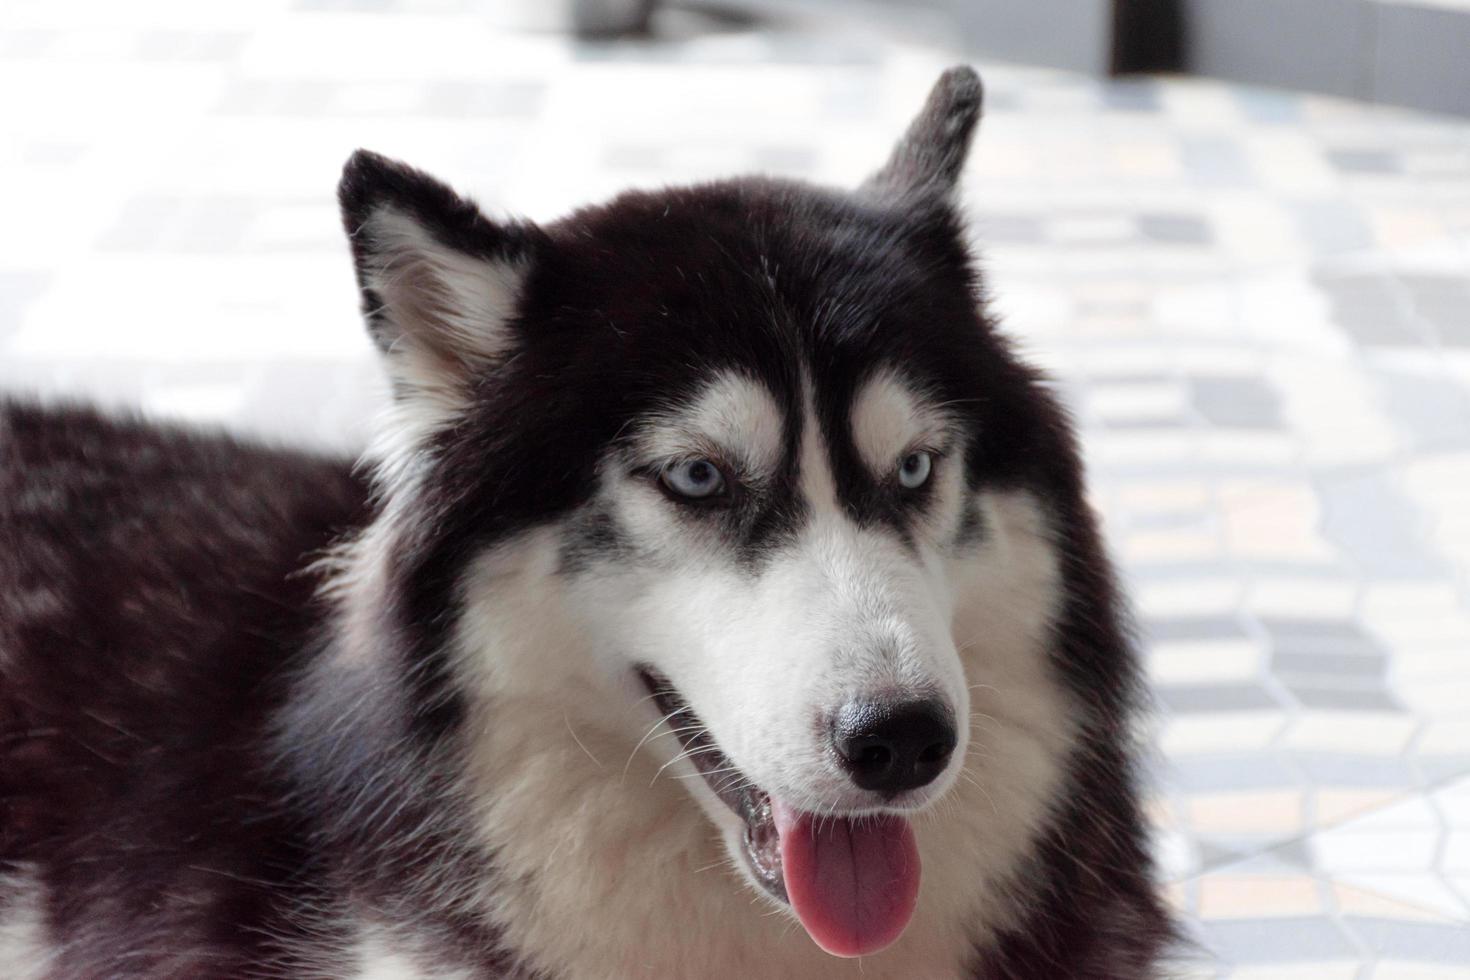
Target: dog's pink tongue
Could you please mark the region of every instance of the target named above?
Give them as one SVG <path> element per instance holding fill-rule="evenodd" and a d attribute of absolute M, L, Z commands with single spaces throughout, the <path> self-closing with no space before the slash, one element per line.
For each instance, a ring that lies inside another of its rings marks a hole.
<path fill-rule="evenodd" d="M 821 949 L 838 956 L 855 957 L 877 952 L 894 942 L 905 929 L 913 913 L 919 887 L 920 862 L 912 829 L 903 817 L 887 815 L 857 819 L 821 818 L 794 810 L 776 799 L 771 800 L 772 815 L 778 832 L 786 893 L 801 923 Z"/>

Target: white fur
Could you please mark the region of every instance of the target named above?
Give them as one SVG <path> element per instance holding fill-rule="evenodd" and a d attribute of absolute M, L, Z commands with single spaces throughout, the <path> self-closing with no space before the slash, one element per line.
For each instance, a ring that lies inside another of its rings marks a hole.
<path fill-rule="evenodd" d="M 600 499 L 641 551 L 639 562 L 603 562 L 575 577 L 559 574 L 560 528 L 541 528 L 503 545 L 474 565 L 462 585 L 466 605 L 456 641 L 459 668 L 470 693 L 470 784 L 485 839 L 500 872 L 483 898 L 511 947 L 548 972 L 564 977 L 958 977 L 973 942 L 1009 921 L 1018 899 L 1002 889 L 1042 825 L 1074 733 L 1067 696 L 1052 675 L 1047 649 L 1059 595 L 1056 551 L 1041 506 L 1025 492 L 981 494 L 985 538 L 962 555 L 946 551 L 966 501 L 957 463 L 937 469 L 934 510 L 922 533 L 918 559 L 878 532 L 855 528 L 837 505 L 823 447 L 808 405 L 802 458 L 803 490 L 815 512 L 799 539 L 754 576 L 734 565 L 710 537 L 680 521 L 654 487 L 608 468 Z M 632 680 L 632 664 L 647 662 L 670 676 L 741 770 L 766 790 L 802 805 L 860 805 L 848 783 L 828 767 L 813 730 L 814 713 L 865 691 L 926 685 L 948 696 L 968 725 L 951 771 L 933 786 L 938 802 L 913 819 L 925 871 L 917 911 L 905 935 L 891 948 L 858 962 L 835 959 L 817 949 L 790 917 L 742 880 L 743 860 L 732 855 L 741 825 L 686 761 L 673 761 L 678 745 Z M 751 418 L 769 428 L 767 411 L 693 411 L 683 420 Z M 870 417 L 867 432 L 886 431 Z"/>
<path fill-rule="evenodd" d="M 782 415 L 770 391 L 760 382 L 737 373 L 724 373 L 713 379 L 687 407 L 664 412 L 636 442 L 634 450 L 642 459 L 663 460 L 702 456 L 737 467 L 743 476 L 758 480 L 770 474 L 778 464 L 783 440 Z"/>
<path fill-rule="evenodd" d="M 376 433 L 363 458 L 372 465 L 376 489 L 383 501 L 384 515 L 359 535 L 329 551 L 318 563 L 328 574 L 324 591 L 339 601 L 338 628 L 345 634 L 342 649 L 348 659 L 373 647 L 382 628 L 381 609 L 388 560 L 394 548 L 401 510 L 411 506 L 428 461 L 424 450 L 432 435 L 461 416 L 475 372 L 486 371 L 509 353 L 509 321 L 515 314 L 528 266 L 516 260 L 488 261 L 444 246 L 411 216 L 386 205 L 374 211 L 356 233 L 372 245 L 365 268 L 366 286 L 377 293 L 394 335 L 385 363 L 394 390 L 375 427 Z"/>
<path fill-rule="evenodd" d="M 414 369 L 431 376 L 413 375 L 435 385 L 462 365 L 474 365 L 494 360 L 506 351 L 505 325 L 514 314 L 525 272 L 524 264 L 511 261 L 490 261 L 444 246 L 414 218 L 390 206 L 381 206 L 371 214 L 357 234 L 371 243 L 365 285 L 376 293 L 397 332 L 392 353 L 408 355 Z"/>
<path fill-rule="evenodd" d="M 488 261 L 442 245 L 414 218 L 387 205 L 373 212 L 356 234 L 371 243 L 364 284 L 378 296 L 390 325 L 391 347 L 385 361 L 398 395 L 377 428 L 378 435 L 367 455 L 378 464 L 383 482 L 391 486 L 405 480 L 399 469 L 412 469 L 419 461 L 418 450 L 431 432 L 455 418 L 465 408 L 468 382 L 506 355 L 509 348 L 509 322 L 515 314 L 527 268 L 524 262 L 510 260 Z"/>
<path fill-rule="evenodd" d="M 800 452 L 800 487 L 811 511 L 798 539 L 753 577 L 726 557 L 713 567 L 705 554 L 684 559 L 678 572 L 615 583 L 600 575 L 589 585 L 601 593 L 623 584 L 626 591 L 608 600 L 591 599 L 606 617 L 622 610 L 627 618 L 611 626 L 614 633 L 642 641 L 638 655 L 660 669 L 690 702 L 726 755 L 761 788 L 803 809 L 818 811 L 872 808 L 879 802 L 831 764 L 821 721 L 850 701 L 936 688 L 962 717 L 968 697 L 946 624 L 948 611 L 942 583 L 927 575 L 890 534 L 857 527 L 839 504 L 825 446 L 808 396 Z M 928 791 L 942 792 L 949 780 L 941 778 Z"/>
<path fill-rule="evenodd" d="M 48 940 L 44 917 L 44 895 L 41 884 L 29 876 L 0 877 L 0 976 L 8 980 L 40 980 L 48 974 L 53 956 L 53 948 Z"/>
<path fill-rule="evenodd" d="M 949 421 L 943 412 L 921 397 L 892 372 L 883 372 L 866 381 L 854 399 L 851 412 L 852 437 L 860 455 L 875 476 L 881 479 L 894 471 L 904 455 L 917 449 L 943 449 L 948 440 Z"/>
<path fill-rule="evenodd" d="M 358 928 L 357 941 L 347 953 L 347 962 L 356 964 L 356 971 L 350 980 L 472 980 L 470 973 L 457 970 L 446 972 L 437 966 L 432 970 L 424 967 L 407 952 L 412 947 L 403 936 L 376 923 L 362 922 Z"/>

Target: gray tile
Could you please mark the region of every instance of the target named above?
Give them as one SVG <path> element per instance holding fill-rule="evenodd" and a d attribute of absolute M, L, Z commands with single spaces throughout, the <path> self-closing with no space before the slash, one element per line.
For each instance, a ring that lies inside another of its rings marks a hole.
<path fill-rule="evenodd" d="M 1313 274 L 1313 282 L 1327 297 L 1334 322 L 1347 331 L 1360 345 L 1372 347 L 1422 346 L 1428 339 L 1427 334 L 1415 324 L 1411 307 L 1402 286 L 1385 276 L 1342 274 L 1319 271 Z"/>
<path fill-rule="evenodd" d="M 1420 786 L 1420 780 L 1412 763 L 1408 759 L 1334 753 L 1292 753 L 1292 759 L 1301 769 L 1310 783 L 1320 786 L 1338 786 L 1364 788 L 1408 789 Z"/>
<path fill-rule="evenodd" d="M 1334 920 L 1325 916 L 1315 917 L 1214 920 L 1205 921 L 1201 926 L 1205 942 L 1229 962 L 1237 964 L 1287 963 L 1327 959 L 1355 959 L 1358 952 Z"/>
<path fill-rule="evenodd" d="M 1107 420 L 1102 427 L 1107 430 L 1121 432 L 1165 429 L 1186 428 L 1195 424 L 1193 419 L 1178 415 L 1163 415 Z"/>
<path fill-rule="evenodd" d="M 1415 761 L 1426 782 L 1431 783 L 1445 780 L 1454 777 L 1470 775 L 1470 754 L 1447 753 L 1449 754 L 1417 754 Z"/>
<path fill-rule="evenodd" d="M 1195 529 L 1209 525 L 1215 516 L 1213 511 L 1202 508 L 1194 511 L 1133 512 L 1128 514 L 1127 525 L 1131 530 L 1164 530 Z M 1168 428 L 1168 423 L 1160 420 L 1154 427 Z M 1119 429 L 1128 430 L 1126 426 L 1109 425 L 1108 429 Z"/>
<path fill-rule="evenodd" d="M 1152 241 L 1175 244 L 1206 244 L 1214 239 L 1209 225 L 1201 216 L 1185 214 L 1144 213 L 1137 216 L 1138 229 L 1143 237 Z"/>
<path fill-rule="evenodd" d="M 1396 426 L 1400 438 L 1410 450 L 1428 449 L 1443 450 L 1470 445 L 1470 393 L 1464 386 L 1438 374 L 1368 367 L 1379 388 L 1382 406 Z M 1470 304 L 1466 312 L 1461 319 L 1470 319 Z"/>
<path fill-rule="evenodd" d="M 1301 202 L 1289 206 L 1304 240 L 1318 254 L 1331 254 L 1366 249 L 1377 243 L 1374 233 L 1358 208 L 1344 200 L 1335 199 Z"/>
<path fill-rule="evenodd" d="M 1217 426 L 1252 428 L 1278 428 L 1282 425 L 1280 397 L 1271 386 L 1259 378 L 1247 376 L 1218 376 L 1200 375 L 1189 378 L 1192 401 L 1197 411 L 1209 422 Z"/>
<path fill-rule="evenodd" d="M 1330 644 L 1336 649 L 1345 644 L 1370 641 L 1370 637 L 1355 620 L 1343 618 L 1293 617 L 1269 615 L 1260 617 L 1260 622 L 1277 644 L 1295 643 L 1299 645 L 1312 640 Z M 1375 644 L 1373 652 L 1380 652 Z"/>
<path fill-rule="evenodd" d="M 1244 855 L 1243 851 L 1203 838 L 1197 842 L 1198 862 L 1201 870 L 1209 870 L 1239 863 Z"/>
<path fill-rule="evenodd" d="M 1044 241 L 1044 223 L 1041 217 L 1034 215 L 1014 213 L 980 212 L 975 218 L 975 233 L 982 242 L 997 244 L 1038 244 Z"/>
<path fill-rule="evenodd" d="M 1413 304 L 1417 307 L 1440 303 L 1459 307 L 1463 312 L 1470 301 L 1470 272 L 1462 276 L 1412 275 L 1400 275 L 1397 280 L 1408 293 Z"/>
<path fill-rule="evenodd" d="M 1225 187 L 1252 187 L 1256 182 L 1248 161 L 1238 141 L 1222 136 L 1185 136 L 1180 138 L 1180 148 L 1183 164 L 1191 180 L 1202 185 Z"/>
<path fill-rule="evenodd" d="M 1273 844 L 1264 849 L 1246 855 L 1234 862 L 1209 869 L 1213 871 L 1226 871 L 1232 874 L 1279 876 L 1283 874 L 1298 874 L 1304 869 L 1315 870 L 1315 860 L 1306 843 L 1299 837 L 1277 844 Z"/>
<path fill-rule="evenodd" d="M 1324 685 L 1307 681 L 1295 681 L 1288 677 L 1282 677 L 1282 681 L 1304 708 L 1316 710 L 1369 711 L 1400 712 L 1404 710 L 1402 704 L 1385 690 L 1365 689 Z"/>
<path fill-rule="evenodd" d="M 1350 149 L 1330 149 L 1325 152 L 1326 159 L 1337 169 L 1346 173 L 1383 175 L 1388 174 L 1397 174 L 1402 172 L 1402 163 L 1397 153 L 1387 149 L 1365 148 L 1354 148 Z"/>
<path fill-rule="evenodd" d="M 1155 693 L 1165 708 L 1171 712 L 1185 714 L 1231 711 L 1280 709 L 1282 705 L 1262 686 L 1251 684 L 1200 684 L 1196 685 L 1163 685 L 1156 687 Z"/>
<path fill-rule="evenodd" d="M 1463 966 L 1470 963 L 1470 926 L 1463 923 L 1434 923 L 1349 916 L 1343 916 L 1344 925 L 1381 958 Z"/>
<path fill-rule="evenodd" d="M 1011 113 L 1024 111 L 1026 104 L 1022 93 L 1009 90 L 994 92 L 986 91 L 985 96 L 985 114 L 990 115 L 998 113 Z"/>
<path fill-rule="evenodd" d="M 1120 370 L 1113 370 L 1105 368 L 1095 368 L 1089 372 L 1090 379 L 1096 382 L 1112 385 L 1157 385 L 1171 383 L 1176 379 L 1171 375 L 1164 373 L 1141 372 L 1124 369 Z"/>
<path fill-rule="evenodd" d="M 1430 326 L 1440 342 L 1453 347 L 1470 347 L 1470 278 L 1439 276 L 1403 276 L 1400 280 L 1407 291 L 1413 312 Z"/>
<path fill-rule="evenodd" d="M 1187 793 L 1217 793 L 1295 787 L 1301 784 L 1300 774 L 1277 755 L 1253 752 L 1224 754 L 1178 759 L 1173 769 L 1173 782 Z"/>
<path fill-rule="evenodd" d="M 1294 94 L 1282 91 L 1249 87 L 1242 87 L 1234 90 L 1233 95 L 1246 118 L 1255 123 L 1280 124 L 1293 124 L 1301 121 L 1301 99 Z"/>
<path fill-rule="evenodd" d="M 1314 480 L 1322 508 L 1321 530 L 1324 537 L 1341 549 L 1346 559 L 1374 572 L 1380 578 L 1431 578 L 1447 574 L 1444 562 L 1430 551 L 1419 530 L 1423 515 L 1382 472 L 1347 472 L 1337 476 L 1328 470 Z"/>
<path fill-rule="evenodd" d="M 1274 662 L 1302 666 L 1317 662 L 1330 662 L 1319 658 L 1335 658 L 1361 665 L 1362 670 L 1370 669 L 1365 665 L 1385 662 L 1390 653 L 1378 639 L 1362 629 L 1358 623 L 1350 620 L 1304 619 L 1287 619 L 1268 617 L 1261 620 L 1269 635 Z"/>
<path fill-rule="evenodd" d="M 1270 848 L 1261 855 L 1269 860 L 1275 862 L 1278 866 L 1304 870 L 1316 870 L 1316 857 L 1309 842 L 1299 838 L 1283 842 Z"/>
<path fill-rule="evenodd" d="M 1312 281 L 1326 293 L 1335 306 L 1354 307 L 1368 305 L 1393 308 L 1401 305 L 1400 284 L 1386 276 L 1369 274 L 1336 273 L 1324 268 L 1313 272 Z"/>
<path fill-rule="evenodd" d="M 1217 581 L 1223 577 L 1232 576 L 1243 582 L 1245 576 L 1235 574 L 1233 570 L 1222 566 L 1219 561 L 1209 560 L 1190 561 L 1136 561 L 1128 563 L 1127 570 L 1129 579 L 1140 582 L 1159 581 L 1183 582 L 1193 580 Z M 1148 470 L 1121 469 L 1114 471 L 1130 478 L 1140 474 L 1157 475 L 1168 471 L 1158 467 Z M 1195 466 L 1180 467 L 1177 472 L 1190 475 L 1197 475 L 1199 469 Z M 1153 639 L 1155 633 L 1151 624 L 1142 630 L 1144 639 Z M 1242 637 L 1246 635 L 1243 629 L 1237 627 L 1238 631 L 1221 636 Z M 1169 637 L 1159 636 L 1163 640 Z M 1194 638 L 1210 638 L 1203 636 Z"/>
<path fill-rule="evenodd" d="M 1439 317 L 1427 318 L 1439 341 L 1448 347 L 1459 349 L 1470 347 L 1470 316 L 1457 314 L 1449 314 Z"/>
<path fill-rule="evenodd" d="M 1143 632 L 1146 640 L 1152 642 L 1242 638 L 1246 635 L 1243 625 L 1235 617 L 1211 616 L 1189 616 L 1151 619 L 1144 625 Z"/>
<path fill-rule="evenodd" d="M 1333 320 L 1360 346 L 1372 348 L 1415 348 L 1423 346 L 1427 339 L 1423 331 L 1417 329 L 1407 315 L 1398 311 L 1383 311 L 1350 308 L 1336 310 Z"/>
<path fill-rule="evenodd" d="M 1117 79 L 1104 84 L 1101 91 L 1102 103 L 1108 110 L 1134 112 L 1158 112 L 1161 107 L 1157 88 L 1151 81 L 1135 79 Z"/>
<path fill-rule="evenodd" d="M 1382 679 L 1388 659 L 1380 655 L 1363 656 L 1351 653 L 1329 652 L 1278 652 L 1271 654 L 1271 669 L 1279 676 L 1342 678 L 1350 680 Z"/>

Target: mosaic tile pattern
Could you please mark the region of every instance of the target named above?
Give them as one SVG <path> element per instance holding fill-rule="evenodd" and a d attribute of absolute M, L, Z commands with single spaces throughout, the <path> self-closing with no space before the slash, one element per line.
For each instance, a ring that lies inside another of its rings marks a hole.
<path fill-rule="evenodd" d="M 1160 851 L 1170 895 L 1192 924 L 1202 951 L 1181 968 L 1191 977 L 1380 979 L 1470 977 L 1470 205 L 1470 124 L 1318 98 L 1190 81 L 1106 82 L 987 64 L 988 114 L 966 188 L 997 308 L 1029 354 L 1052 369 L 1083 427 L 1097 503 L 1135 594 L 1158 700 Z M 381 395 L 330 193 L 350 149 L 365 144 L 456 179 L 489 206 L 543 218 L 623 188 L 759 169 L 848 185 L 878 161 L 938 70 L 965 53 L 840 24 L 762 30 L 669 14 L 653 41 L 596 45 L 493 29 L 472 0 L 217 0 L 208 4 L 11 0 L 0 20 L 0 215 L 0 386 L 89 397 L 323 446 L 357 447 Z"/>

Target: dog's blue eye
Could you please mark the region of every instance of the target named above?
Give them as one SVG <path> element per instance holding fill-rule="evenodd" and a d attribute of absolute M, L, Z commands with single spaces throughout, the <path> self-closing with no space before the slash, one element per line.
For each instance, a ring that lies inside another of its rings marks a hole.
<path fill-rule="evenodd" d="M 719 468 L 708 459 L 693 459 L 672 464 L 661 472 L 661 480 L 669 490 L 682 497 L 699 500 L 709 499 L 720 495 L 726 491 L 726 480 Z"/>
<path fill-rule="evenodd" d="M 916 451 L 905 457 L 902 461 L 899 468 L 899 482 L 906 489 L 917 489 L 921 487 L 928 481 L 932 468 L 932 457 L 930 453 L 922 451 Z"/>

